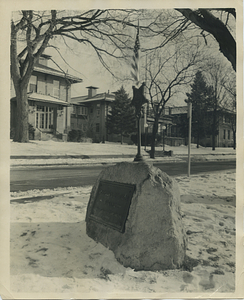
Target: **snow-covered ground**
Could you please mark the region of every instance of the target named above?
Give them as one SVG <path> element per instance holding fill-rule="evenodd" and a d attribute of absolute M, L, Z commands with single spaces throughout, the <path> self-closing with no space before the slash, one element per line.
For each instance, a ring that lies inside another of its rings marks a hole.
<path fill-rule="evenodd" d="M 124 144 L 106 142 L 105 144 L 85 143 L 67 143 L 48 140 L 50 141 L 31 141 L 28 143 L 16 143 L 11 141 L 11 155 L 15 157 L 10 160 L 11 167 L 37 165 L 41 166 L 58 165 L 79 165 L 102 164 L 109 164 L 124 161 L 132 161 L 137 152 L 137 146 Z M 197 148 L 195 144 L 191 144 L 191 161 L 198 161 L 229 160 L 235 159 L 236 155 L 236 150 L 229 148 L 216 148 L 214 152 L 210 147 L 201 147 Z M 142 154 L 146 160 L 153 162 L 157 161 L 166 162 L 173 162 L 185 160 L 188 153 L 188 146 L 177 146 L 177 147 L 165 145 L 165 151 L 173 151 L 173 156 L 171 157 L 167 156 L 161 157 L 156 153 L 155 159 L 150 159 L 149 154 L 145 151 L 145 147 L 141 147 Z M 156 151 L 162 151 L 164 147 L 156 147 Z M 147 151 L 151 148 L 147 147 Z"/>
<path fill-rule="evenodd" d="M 18 297 L 18 292 L 26 293 L 33 292 L 44 298 L 46 294 L 38 293 L 61 293 L 64 297 L 89 298 L 113 298 L 158 297 L 165 298 L 170 293 L 184 293 L 195 292 L 206 297 L 211 297 L 220 293 L 232 293 L 235 289 L 235 234 L 236 230 L 235 221 L 235 172 L 229 171 L 197 175 L 175 177 L 180 187 L 181 193 L 181 205 L 183 220 L 189 241 L 187 251 L 188 260 L 182 269 L 156 272 L 142 271 L 137 272 L 130 268 L 125 268 L 116 261 L 113 252 L 93 240 L 86 235 L 85 215 L 91 189 L 90 187 L 25 192 L 21 194 L 13 193 L 11 199 L 11 287 L 13 296 Z M 46 195 L 54 192 L 53 198 L 38 199 L 35 201 L 27 200 L 23 203 L 13 200 L 20 196 L 27 196 Z"/>
<path fill-rule="evenodd" d="M 27 154 L 36 155 L 65 155 L 69 154 L 78 155 L 102 155 L 115 154 L 126 155 L 131 154 L 133 155 L 137 153 L 137 146 L 117 143 L 108 142 L 104 143 L 87 143 L 65 142 L 59 142 L 51 140 L 45 141 L 29 141 L 29 143 L 18 143 L 11 140 L 10 145 L 11 155 L 29 155 Z M 214 152 L 210 147 L 201 147 L 197 148 L 195 144 L 191 144 L 191 150 L 192 154 L 235 154 L 235 150 L 231 148 L 221 148 L 217 147 Z M 188 154 L 188 147 L 183 145 L 181 146 L 173 146 L 165 145 L 165 150 L 167 151 L 172 150 L 176 154 Z M 164 148 L 161 146 L 156 148 L 156 150 L 161 150 Z M 142 152 L 146 148 L 142 145 Z M 151 150 L 149 146 L 146 146 L 147 150 Z"/>

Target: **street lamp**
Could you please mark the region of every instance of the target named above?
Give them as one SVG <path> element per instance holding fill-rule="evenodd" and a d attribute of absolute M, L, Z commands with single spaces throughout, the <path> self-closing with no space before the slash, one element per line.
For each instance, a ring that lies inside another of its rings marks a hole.
<path fill-rule="evenodd" d="M 145 152 L 147 148 L 146 149 L 147 145 L 147 139 L 148 127 L 148 123 L 144 122 L 145 136 Z M 144 117 L 145 119 L 145 114 Z"/>
<path fill-rule="evenodd" d="M 189 125 L 188 140 L 188 177 L 190 177 L 191 160 L 191 131 L 192 115 L 192 103 L 189 101 L 185 100 L 185 102 L 186 102 L 188 106 L 188 110 L 187 117 L 189 121 Z"/>
<path fill-rule="evenodd" d="M 144 95 L 144 91 L 145 83 L 141 83 L 143 84 L 138 88 L 137 89 L 134 85 L 132 88 L 133 88 L 133 98 L 131 103 L 134 107 L 135 105 L 135 115 L 137 119 L 137 135 L 138 145 L 137 154 L 134 160 L 135 161 L 142 161 L 143 159 L 142 155 L 141 154 L 141 123 L 142 107 L 147 101 Z"/>

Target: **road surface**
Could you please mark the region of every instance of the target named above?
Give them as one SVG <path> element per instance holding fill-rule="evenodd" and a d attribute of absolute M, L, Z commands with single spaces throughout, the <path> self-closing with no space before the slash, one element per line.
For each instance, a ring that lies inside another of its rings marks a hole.
<path fill-rule="evenodd" d="M 10 191 L 13 192 L 37 189 L 51 189 L 59 187 L 75 187 L 80 186 L 93 185 L 97 177 L 103 168 L 108 166 L 107 165 L 101 166 L 103 165 L 84 166 L 78 165 L 80 166 L 63 166 L 39 167 L 41 166 L 16 168 L 11 169 L 10 174 Z M 234 170 L 236 167 L 236 162 L 233 160 L 229 161 L 199 162 L 192 162 L 191 167 L 191 174 L 197 174 L 203 172 L 208 172 L 224 170 Z M 176 162 L 174 163 L 155 163 L 154 165 L 171 176 L 183 175 L 187 175 L 187 162 Z"/>

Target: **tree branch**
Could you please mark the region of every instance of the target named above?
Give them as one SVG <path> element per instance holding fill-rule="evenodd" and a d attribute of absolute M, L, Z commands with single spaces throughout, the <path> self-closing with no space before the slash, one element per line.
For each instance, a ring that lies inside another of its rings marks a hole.
<path fill-rule="evenodd" d="M 202 29 L 210 33 L 215 38 L 219 45 L 219 49 L 224 55 L 231 63 L 234 70 L 236 70 L 236 43 L 228 28 L 224 25 L 222 21 L 217 18 L 206 9 L 200 9 L 196 11 L 189 9 L 175 9 L 182 14 L 189 20 L 195 24 Z"/>

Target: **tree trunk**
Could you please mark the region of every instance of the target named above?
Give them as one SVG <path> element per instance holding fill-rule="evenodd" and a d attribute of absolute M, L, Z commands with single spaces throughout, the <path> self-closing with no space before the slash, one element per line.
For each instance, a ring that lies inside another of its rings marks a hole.
<path fill-rule="evenodd" d="M 236 147 L 236 132 L 237 131 L 233 130 L 233 148 L 235 151 Z"/>
<path fill-rule="evenodd" d="M 199 148 L 200 141 L 200 137 L 198 132 L 197 139 L 197 148 Z"/>
<path fill-rule="evenodd" d="M 213 15 L 208 9 L 199 9 L 199 11 L 196 11 L 189 9 L 175 9 L 180 12 L 189 20 L 195 24 L 204 31 L 209 32 L 215 38 L 219 45 L 219 49 L 223 54 L 231 63 L 234 70 L 236 71 L 236 44 L 235 40 L 225 24 L 218 18 Z M 200 10 L 202 16 L 198 15 Z"/>
<path fill-rule="evenodd" d="M 150 158 L 155 158 L 155 145 L 156 135 L 158 131 L 158 119 L 160 118 L 156 117 L 155 116 L 155 120 L 153 124 L 153 128 L 151 141 L 151 145 Z"/>
<path fill-rule="evenodd" d="M 121 144 L 123 144 L 123 134 L 121 132 Z"/>
<path fill-rule="evenodd" d="M 14 136 L 14 141 L 23 143 L 29 141 L 28 122 L 28 103 L 27 90 L 27 86 L 23 87 L 19 84 L 15 84 L 16 99 L 17 103 L 16 120 L 16 124 Z"/>
<path fill-rule="evenodd" d="M 212 134 L 212 149 L 214 152 L 215 148 L 215 141 L 216 125 L 216 114 L 217 112 L 216 107 L 213 112 L 213 119 Z"/>

